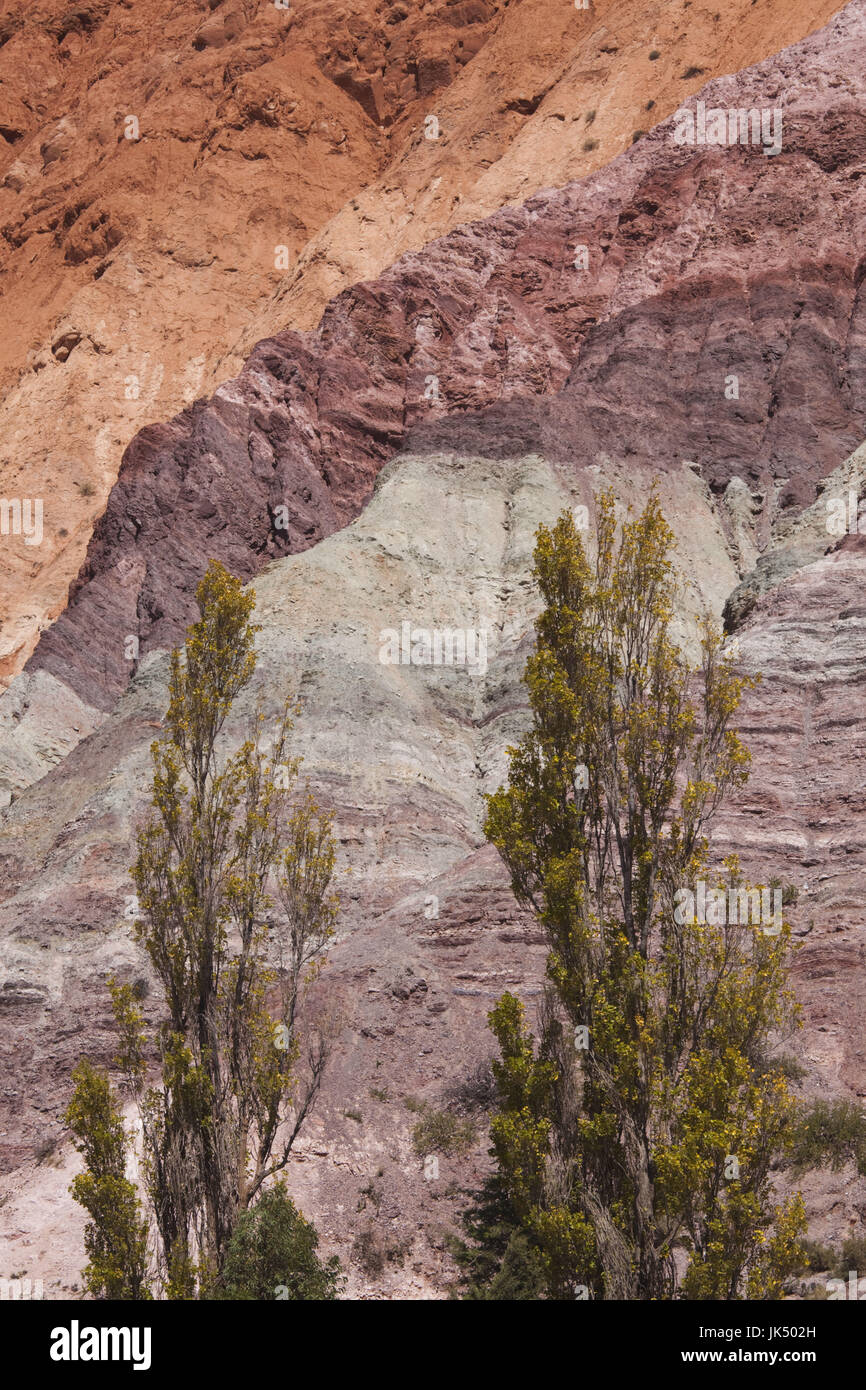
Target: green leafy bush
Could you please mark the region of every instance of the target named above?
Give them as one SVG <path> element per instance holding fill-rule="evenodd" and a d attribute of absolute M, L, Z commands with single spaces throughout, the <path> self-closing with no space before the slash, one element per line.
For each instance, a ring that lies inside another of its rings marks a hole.
<path fill-rule="evenodd" d="M 317 1254 L 318 1236 L 314 1228 L 295 1207 L 281 1183 L 263 1194 L 258 1202 L 239 1217 L 227 1249 L 218 1298 L 236 1300 L 264 1300 L 319 1301 L 336 1299 L 343 1280 L 339 1260 L 335 1255 L 323 1262 Z"/>
<path fill-rule="evenodd" d="M 860 1176 L 866 1176 L 866 1114 L 860 1106 L 847 1100 L 828 1101 L 819 1100 L 806 1109 L 799 1120 L 792 1149 L 791 1160 L 795 1173 L 802 1173 L 811 1168 L 828 1168 L 837 1172 L 849 1162 L 855 1163 Z"/>

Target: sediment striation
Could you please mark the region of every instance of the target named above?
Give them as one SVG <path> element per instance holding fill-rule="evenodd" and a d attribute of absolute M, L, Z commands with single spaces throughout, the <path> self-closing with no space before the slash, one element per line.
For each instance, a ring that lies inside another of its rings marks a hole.
<path fill-rule="evenodd" d="M 828 523 L 864 482 L 863 188 L 866 164 L 866 5 L 857 0 L 815 35 L 746 71 L 709 83 L 687 105 L 782 111 L 783 149 L 678 145 L 670 118 L 589 177 L 457 229 L 334 299 L 313 332 L 286 331 L 258 342 L 240 374 L 166 424 L 150 425 L 132 441 L 67 606 L 0 703 L 2 772 L 11 801 L 0 824 L 1 1165 L 5 1173 L 0 1232 L 10 1268 L 49 1273 L 49 1293 L 71 1288 L 80 1266 L 80 1230 L 66 1188 L 74 1160 L 58 1121 L 81 1052 L 108 1062 L 115 1048 L 105 986 L 109 974 L 141 982 L 148 1008 L 158 1007 L 128 926 L 133 831 L 146 812 L 150 746 L 166 707 L 167 649 L 181 638 L 198 578 L 212 556 L 255 583 L 260 631 L 256 683 L 233 714 L 233 739 L 257 703 L 268 718 L 290 697 L 300 704 L 295 743 L 316 796 L 335 813 L 343 914 L 322 989 L 346 1022 L 320 1104 L 291 1171 L 292 1189 L 330 1247 L 344 1252 L 371 1230 L 387 1253 L 375 1278 L 352 1258 L 350 1292 L 359 1297 L 442 1297 L 453 1274 L 444 1233 L 487 1164 L 475 1068 L 494 1051 L 485 1014 L 505 987 L 534 1002 L 543 986 L 545 947 L 536 923 L 517 911 L 502 869 L 482 835 L 483 798 L 505 775 L 505 751 L 528 719 L 521 677 L 538 602 L 528 577 L 535 527 L 612 486 L 622 507 L 641 505 L 654 481 L 676 536 L 681 591 L 677 635 L 692 650 L 698 611 L 724 616 L 744 669 L 764 676 L 744 704 L 739 728 L 754 757 L 749 787 L 726 807 L 710 844 L 714 862 L 736 850 L 747 875 L 778 877 L 788 890 L 804 1029 L 792 1043 L 816 1095 L 866 1096 L 862 1001 L 866 994 L 864 731 L 866 536 Z M 382 633 L 403 623 L 485 632 L 484 671 L 382 662 Z M 426 1182 L 406 1102 L 459 1106 L 480 1116 L 476 1147 Z M 866 1213 L 866 1185 L 847 1172 L 810 1178 L 805 1191 L 815 1235 L 838 1242 Z"/>

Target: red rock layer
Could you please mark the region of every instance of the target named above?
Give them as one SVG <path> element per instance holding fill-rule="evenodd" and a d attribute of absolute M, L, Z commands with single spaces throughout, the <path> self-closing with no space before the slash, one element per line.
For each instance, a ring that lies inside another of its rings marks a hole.
<path fill-rule="evenodd" d="M 147 422 L 164 420 L 238 373 L 256 342 L 287 327 L 314 329 L 332 297 L 459 225 L 600 169 L 712 77 L 753 64 L 819 28 L 840 8 L 840 0 L 667 0 L 598 0 L 580 10 L 568 0 L 305 0 L 282 9 L 269 0 L 104 0 L 72 7 L 66 0 L 0 0 L 0 287 L 5 309 L 0 349 L 0 498 L 45 498 L 54 519 L 40 546 L 12 536 L 0 548 L 0 687 L 20 671 L 45 626 L 61 611 L 130 439 Z"/>
<path fill-rule="evenodd" d="M 701 95 L 708 106 L 781 108 L 784 121 L 783 153 L 770 158 L 757 148 L 676 145 L 670 121 L 592 178 L 455 232 L 332 302 L 315 334 L 285 333 L 259 344 L 239 377 L 170 422 L 143 430 L 130 446 L 65 612 L 41 640 L 30 665 L 56 674 L 95 707 L 109 708 L 129 677 L 124 638 L 138 635 L 142 652 L 174 642 L 190 617 L 193 586 L 212 555 L 246 578 L 272 556 L 308 547 L 359 513 L 383 462 L 401 447 L 454 449 L 494 456 L 540 450 L 555 459 L 590 462 L 602 452 L 653 470 L 693 458 L 717 492 L 738 475 L 757 493 L 758 533 L 781 511 L 813 501 L 816 481 L 850 454 L 866 433 L 863 273 L 866 129 L 866 5 L 857 0 L 820 33 L 745 73 L 710 84 Z M 575 247 L 587 248 L 588 270 L 575 269 Z M 739 398 L 725 393 L 729 375 L 738 376 Z"/>

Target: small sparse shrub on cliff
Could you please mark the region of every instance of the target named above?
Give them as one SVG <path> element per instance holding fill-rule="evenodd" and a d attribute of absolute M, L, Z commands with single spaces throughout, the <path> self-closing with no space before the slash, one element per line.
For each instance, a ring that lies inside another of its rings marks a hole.
<path fill-rule="evenodd" d="M 698 66 L 690 65 L 682 76 L 682 80 L 689 80 L 695 77 L 703 75 L 706 69 Z"/>
<path fill-rule="evenodd" d="M 819 1100 L 804 1108 L 796 1127 L 791 1156 L 792 1169 L 799 1174 L 816 1169 L 828 1168 L 838 1172 L 849 1163 L 855 1166 L 860 1176 L 866 1176 L 866 1112 L 855 1102 L 842 1099 L 834 1101 Z"/>
<path fill-rule="evenodd" d="M 837 1255 L 830 1246 L 809 1240 L 803 1240 L 803 1263 L 797 1273 L 820 1273 L 832 1271 L 837 1263 Z"/>
<path fill-rule="evenodd" d="M 143 1181 L 155 1231 L 155 1283 L 168 1298 L 190 1299 L 219 1283 L 237 1223 L 289 1162 L 292 1147 L 316 1100 L 331 1046 L 332 1025 L 301 1020 L 303 992 L 320 971 L 337 914 L 337 898 L 330 888 L 336 852 L 330 822 L 308 795 L 297 795 L 298 760 L 289 755 L 290 716 L 286 709 L 267 731 L 257 716 L 246 741 L 233 753 L 225 747 L 223 729 L 232 704 L 251 679 L 255 665 L 254 595 L 214 562 L 196 590 L 200 618 L 189 630 L 184 650 L 173 652 L 165 737 L 153 745 L 152 815 L 138 834 L 138 855 L 132 871 L 140 909 L 132 934 L 147 952 L 164 999 L 165 1017 L 151 1036 L 140 1009 L 140 984 L 110 985 L 121 1045 L 117 1060 L 139 1113 L 143 1138 Z M 101 1154 L 104 1123 L 88 1098 L 96 1085 L 86 1075 L 76 1094 L 76 1131 L 85 1146 Z M 96 1245 L 112 1244 L 111 1212 L 81 1179 L 76 1195 L 94 1216 Z M 127 1208 L 133 1198 L 120 1183 L 122 1132 L 113 1121 L 110 1178 Z M 157 1056 L 159 1083 L 148 1086 L 148 1061 Z M 278 1199 L 271 1198 L 256 1220 L 265 1221 Z"/>
<path fill-rule="evenodd" d="M 57 1152 L 60 1142 L 61 1135 L 55 1132 L 47 1135 L 36 1145 L 35 1152 L 35 1156 L 37 1164 L 43 1164 L 53 1157 Z"/>
<path fill-rule="evenodd" d="M 362 1211 L 366 1209 L 369 1203 L 374 1209 L 377 1216 L 379 1215 L 382 1202 L 384 1198 L 384 1189 L 378 1185 L 371 1179 L 366 1185 L 359 1190 L 357 1210 Z"/>
<path fill-rule="evenodd" d="M 383 1271 L 387 1260 L 383 1243 L 379 1235 L 373 1226 L 367 1226 L 359 1232 L 354 1242 L 352 1252 L 356 1261 L 368 1276 L 374 1278 L 379 1276 Z"/>
<path fill-rule="evenodd" d="M 478 1135 L 473 1121 L 424 1105 L 420 1118 L 413 1128 L 412 1137 L 414 1150 L 421 1157 L 434 1153 L 450 1156 L 463 1155 L 471 1149 Z"/>
<path fill-rule="evenodd" d="M 525 676 L 532 713 L 531 729 L 510 752 L 510 783 L 488 798 L 486 833 L 509 869 L 516 899 L 535 912 L 548 938 L 547 981 L 534 1038 L 519 1000 L 506 993 L 488 1016 L 501 1053 L 494 1067 L 499 1096 L 491 1127 L 502 1225 L 497 1275 L 507 1249 L 538 1272 L 546 1298 L 666 1299 L 778 1298 L 803 1259 L 804 1209 L 799 1195 L 780 1203 L 773 1175 L 793 1146 L 798 1109 L 782 1065 L 774 1065 L 772 1040 L 797 1025 L 789 978 L 790 928 L 784 923 L 776 936 L 739 924 L 681 923 L 674 907 L 676 890 L 708 872 L 708 827 L 723 799 L 746 783 L 750 760 L 731 723 L 750 680 L 738 674 L 713 622 L 703 623 L 701 660 L 694 671 L 672 640 L 677 588 L 671 558 L 673 539 L 654 492 L 641 516 L 617 523 L 614 496 L 599 496 L 597 550 L 591 560 L 570 513 L 538 531 L 533 572 L 544 602 Z M 740 884 L 739 865 L 731 858 L 719 883 Z"/>
<path fill-rule="evenodd" d="M 766 1053 L 762 1056 L 758 1051 L 755 1061 L 756 1070 L 763 1072 L 773 1072 L 790 1082 L 798 1084 L 807 1076 L 807 1070 L 793 1055 L 780 1052 Z"/>
<path fill-rule="evenodd" d="M 372 1225 L 367 1225 L 357 1236 L 353 1245 L 353 1255 L 356 1261 L 367 1275 L 372 1278 L 377 1278 L 383 1273 L 388 1258 L 386 1246 L 380 1234 Z"/>
<path fill-rule="evenodd" d="M 387 1237 L 371 1223 L 364 1227 L 357 1235 L 352 1248 L 353 1257 L 368 1277 L 376 1279 L 382 1274 L 389 1263 L 398 1266 L 404 1265 L 409 1243 Z"/>
<path fill-rule="evenodd" d="M 841 1254 L 835 1270 L 837 1277 L 841 1277 L 851 1270 L 866 1271 L 866 1236 L 849 1236 L 842 1245 Z"/>
<path fill-rule="evenodd" d="M 597 140 L 589 139 L 584 142 L 583 147 L 584 152 L 591 152 L 597 148 L 599 143 Z"/>
<path fill-rule="evenodd" d="M 661 55 L 660 51 L 656 49 L 650 51 L 649 56 L 649 61 L 655 61 L 659 59 Z"/>
<path fill-rule="evenodd" d="M 801 1269 L 797 1272 L 803 1274 L 822 1274 L 830 1278 L 845 1280 L 851 1271 L 860 1272 L 866 1269 L 866 1238 L 854 1236 L 847 1238 L 840 1248 L 835 1248 L 828 1244 L 809 1241 L 803 1241 L 804 1258 Z"/>
<path fill-rule="evenodd" d="M 490 1110 L 496 1101 L 497 1091 L 490 1060 L 486 1060 L 477 1064 L 465 1079 L 454 1084 L 448 1094 L 449 1101 L 459 1109 L 485 1111 Z"/>

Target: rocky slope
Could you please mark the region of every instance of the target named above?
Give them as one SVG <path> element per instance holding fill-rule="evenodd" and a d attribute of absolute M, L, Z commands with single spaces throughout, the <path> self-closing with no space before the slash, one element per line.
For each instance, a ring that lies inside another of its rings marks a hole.
<path fill-rule="evenodd" d="M 485 1014 L 504 987 L 518 990 L 532 1006 L 543 979 L 544 946 L 535 926 L 515 910 L 505 876 L 481 835 L 482 794 L 502 780 L 505 750 L 526 718 L 521 679 L 536 601 L 527 579 L 534 529 L 606 482 L 635 506 L 645 497 L 649 474 L 612 466 L 567 472 L 536 455 L 501 459 L 428 454 L 400 456 L 381 474 L 375 496 L 358 521 L 299 556 L 276 560 L 256 580 L 259 663 L 254 687 L 233 712 L 230 741 L 241 737 L 254 703 L 274 719 L 287 696 L 300 700 L 295 745 L 315 793 L 336 815 L 343 914 L 322 992 L 345 1023 L 319 1106 L 290 1172 L 293 1193 L 348 1262 L 353 1297 L 441 1297 L 453 1276 L 446 1245 L 465 1191 L 485 1172 L 484 1116 L 476 1071 L 492 1051 Z M 0 1264 L 43 1279 L 49 1296 L 74 1288 L 80 1263 L 80 1221 L 65 1191 L 74 1162 L 58 1119 L 71 1068 L 81 1053 L 108 1062 L 115 1046 L 105 979 L 148 980 L 148 968 L 128 936 L 130 844 L 145 807 L 150 747 L 166 706 L 166 657 L 146 656 L 115 712 L 50 775 L 28 790 L 7 810 L 0 839 L 0 892 L 3 912 L 0 1060 L 7 1082 L 0 1097 L 0 1161 L 7 1173 L 0 1213 Z M 795 885 L 800 896 L 790 912 L 803 947 L 795 972 L 806 1028 L 793 1047 L 809 1066 L 811 1088 L 834 1094 L 866 1094 L 862 1007 L 866 977 L 866 929 L 862 906 L 866 805 L 862 790 L 866 625 L 862 599 L 866 556 L 861 537 L 851 537 L 759 599 L 738 635 L 743 666 L 765 675 L 741 722 L 755 761 L 747 793 L 728 806 L 712 847 L 719 858 L 735 846 L 747 870 Z M 718 606 L 738 574 L 719 508 L 692 469 L 662 479 L 662 503 L 676 530 L 684 612 Z M 382 664 L 382 634 L 409 621 L 413 627 L 470 629 L 486 634 L 485 670 Z M 475 1119 L 477 1139 L 465 1157 L 439 1156 L 438 1178 L 428 1181 L 411 1139 L 419 1102 Z M 866 1186 L 843 1174 L 811 1180 L 806 1189 L 816 1234 L 838 1242 L 866 1212 Z"/>
<path fill-rule="evenodd" d="M 73 7 L 65 0 L 0 0 L 0 280 L 6 312 L 0 354 L 0 497 L 42 497 L 53 519 L 39 547 L 8 536 L 0 547 L 0 683 L 21 669 L 41 629 L 61 611 L 130 439 L 148 421 L 165 419 L 236 372 L 254 340 L 288 326 L 314 327 L 328 298 L 455 225 L 597 169 L 712 76 L 756 61 L 818 27 L 839 7 L 836 0 L 730 0 L 724 7 L 688 0 L 637 6 L 633 0 L 600 0 L 581 10 L 567 0 L 306 1 L 281 10 L 267 0 L 97 0 Z"/>
<path fill-rule="evenodd" d="M 255 705 L 273 720 L 287 696 L 300 701 L 295 744 L 317 797 L 334 809 L 340 850 L 342 915 L 324 992 L 347 1017 L 335 1064 L 291 1179 L 299 1196 L 344 1253 L 371 1224 L 384 1248 L 398 1250 L 374 1285 L 381 1292 L 442 1293 L 438 1229 L 454 1220 L 460 1183 L 472 1182 L 484 1168 L 483 1128 L 467 1160 L 440 1157 L 440 1179 L 428 1184 L 411 1143 L 415 1099 L 442 1105 L 490 1053 L 484 1014 L 505 986 L 538 993 L 545 951 L 536 929 L 516 912 L 504 878 L 481 835 L 482 794 L 502 780 L 505 754 L 524 718 L 520 683 L 536 602 L 528 577 L 535 528 L 606 481 L 638 504 L 650 480 L 591 468 L 575 481 L 538 456 L 497 460 L 449 455 L 408 456 L 395 459 L 381 475 L 375 496 L 358 521 L 299 556 L 275 561 L 256 581 L 259 660 L 255 686 L 233 711 L 230 740 L 239 737 Z M 0 1100 L 0 1167 L 13 1172 L 0 1219 L 10 1262 L 50 1281 L 55 1294 L 77 1275 L 81 1233 L 56 1191 L 67 1162 L 56 1115 L 72 1067 L 82 1051 L 107 1062 L 114 1046 L 104 982 L 112 971 L 129 980 L 149 976 L 125 923 L 130 845 L 146 799 L 150 747 L 166 705 L 166 658 L 157 652 L 145 659 L 113 715 L 56 770 L 20 797 L 5 815 L 0 846 L 0 888 L 3 915 L 0 1064 L 10 1080 Z M 717 601 L 737 576 L 724 536 L 698 478 L 688 469 L 664 486 L 663 503 L 678 532 L 688 609 Z M 382 634 L 406 621 L 414 627 L 465 629 L 485 634 L 484 660 L 474 669 L 382 664 Z M 30 1229 L 33 1192 L 43 1192 L 47 1216 Z M 367 1185 L 383 1193 L 379 1211 L 357 1205 Z M 355 1292 L 369 1286 L 361 1268 L 352 1266 Z M 36 1148 L 44 1159 L 36 1170 L 28 1161 Z"/>
<path fill-rule="evenodd" d="M 554 0 L 522 0 L 504 10 L 481 53 L 429 105 L 438 122 L 439 136 L 432 140 L 415 128 L 395 146 L 388 170 L 341 210 L 303 252 L 295 268 L 238 345 L 241 351 L 285 321 L 299 327 L 315 327 L 323 301 L 355 281 L 377 274 L 401 252 L 420 248 L 433 236 L 506 205 L 521 202 L 540 189 L 562 185 L 599 169 L 667 116 L 711 77 L 738 72 L 819 28 L 842 7 L 838 3 L 732 0 L 722 8 L 695 0 L 671 0 L 635 6 L 632 0 L 597 0 L 583 7 Z M 241 360 L 233 354 L 220 367 Z"/>
<path fill-rule="evenodd" d="M 376 472 L 398 447 L 518 454 L 536 449 L 553 459 L 586 463 L 608 457 L 663 471 L 691 461 L 719 498 L 745 574 L 777 521 L 815 500 L 816 483 L 850 454 L 866 433 L 863 360 L 862 237 L 864 222 L 864 66 L 851 57 L 866 54 L 866 12 L 858 0 L 818 35 L 733 78 L 720 79 L 701 91 L 707 106 L 779 108 L 783 121 L 782 151 L 677 144 L 671 119 L 594 176 L 452 233 L 332 302 L 314 334 L 287 332 L 259 343 L 240 376 L 166 425 L 148 427 L 132 442 L 64 614 L 43 636 L 25 674 L 3 700 L 0 778 L 12 794 L 97 723 L 127 681 L 136 654 L 175 642 L 189 616 L 194 581 L 212 554 L 247 578 L 267 557 L 310 546 L 357 514 L 369 496 Z M 67 704 L 66 728 L 56 711 Z"/>
<path fill-rule="evenodd" d="M 255 580 L 262 629 L 256 687 L 234 716 L 236 736 L 255 697 L 271 715 L 289 694 L 301 701 L 296 743 L 312 786 L 336 814 L 344 910 L 323 993 L 346 1017 L 333 1069 L 290 1179 L 304 1208 L 349 1262 L 353 1296 L 442 1297 L 452 1273 L 446 1246 L 464 1187 L 484 1172 L 483 1089 L 474 1070 L 491 1052 L 485 1013 L 505 986 L 535 998 L 545 955 L 534 925 L 519 915 L 481 831 L 482 794 L 502 777 L 504 750 L 526 718 L 520 680 L 535 603 L 527 578 L 534 526 L 610 482 L 623 504 L 639 504 L 655 476 L 678 539 L 683 642 L 701 605 L 727 612 L 746 668 L 764 673 L 740 721 L 754 761 L 747 792 L 728 806 L 712 845 L 718 857 L 736 847 L 747 870 L 792 884 L 804 1031 L 794 1043 L 821 1094 L 866 1095 L 862 1008 L 866 954 L 861 886 L 864 867 L 864 537 L 829 532 L 827 501 L 863 487 L 862 261 L 866 4 L 856 0 L 819 35 L 701 94 L 708 104 L 783 107 L 784 150 L 678 147 L 667 122 L 591 178 L 460 230 L 337 299 L 314 334 L 286 333 L 260 344 L 239 377 L 168 425 L 150 427 L 132 444 L 71 604 L 4 699 L 6 778 L 17 794 L 0 827 L 0 1058 L 1 1272 L 23 1271 L 55 1295 L 75 1282 L 81 1259 L 80 1223 L 66 1192 L 73 1161 L 58 1120 L 80 1052 L 105 1061 L 115 1048 L 104 991 L 107 975 L 148 980 L 124 919 L 133 828 L 144 812 L 149 747 L 165 708 L 166 650 L 188 617 L 191 587 L 211 553 Z M 383 631 L 404 623 L 485 632 L 485 670 L 390 666 L 379 660 Z M 411 1134 L 422 1101 L 476 1118 L 476 1143 L 461 1160 L 440 1155 L 439 1178 L 427 1180 Z M 811 1180 L 806 1193 L 815 1234 L 836 1241 L 866 1215 L 866 1186 L 846 1173 Z M 575 246 L 588 248 L 588 270 L 575 270 Z M 127 636 L 139 637 L 139 659 L 125 656 Z"/>
<path fill-rule="evenodd" d="M 165 418 L 202 393 L 217 348 L 235 340 L 314 234 L 389 163 L 390 128 L 400 117 L 420 120 L 426 103 L 485 39 L 500 7 L 494 0 L 475 0 L 456 17 L 446 4 L 379 6 L 367 0 L 279 8 L 262 0 L 145 0 L 134 5 L 104 0 L 74 8 L 60 0 L 0 5 L 0 276 L 9 331 L 0 349 L 0 418 L 8 452 L 0 471 L 0 495 L 43 496 L 62 519 L 39 550 L 3 545 L 3 644 L 0 674 L 17 669 L 41 626 L 60 609 L 131 436 L 148 420 Z"/>
<path fill-rule="evenodd" d="M 790 909 L 802 947 L 793 972 L 808 1013 L 803 1055 L 818 1074 L 820 1088 L 866 1096 L 866 1002 L 866 906 L 862 892 L 866 867 L 866 792 L 864 788 L 866 709 L 863 693 L 866 676 L 866 531 L 837 540 L 826 554 L 804 565 L 760 598 L 738 634 L 744 665 L 762 674 L 761 685 L 751 695 L 741 721 L 742 734 L 754 754 L 754 771 L 746 794 L 731 801 L 713 839 L 718 853 L 744 853 L 751 862 L 772 866 L 772 874 L 797 889 L 796 905 Z"/>

